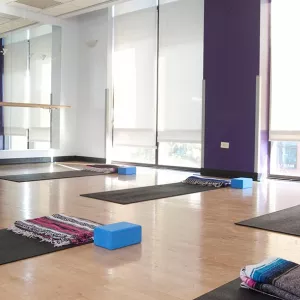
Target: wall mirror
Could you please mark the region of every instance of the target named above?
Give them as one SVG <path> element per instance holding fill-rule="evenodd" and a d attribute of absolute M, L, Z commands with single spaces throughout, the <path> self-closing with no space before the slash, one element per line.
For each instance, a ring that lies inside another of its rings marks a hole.
<path fill-rule="evenodd" d="M 46 106 L 53 104 L 53 89 L 56 89 L 56 95 L 59 87 L 55 86 L 56 78 L 60 72 L 61 40 L 61 28 L 57 26 L 42 24 L 37 24 L 30 20 L 4 14 L 0 14 L 0 72 L 1 70 L 0 83 L 0 150 L 30 150 L 35 149 L 39 150 L 51 148 L 51 132 L 53 116 L 53 111 Z M 42 109 L 41 105 L 46 105 Z"/>

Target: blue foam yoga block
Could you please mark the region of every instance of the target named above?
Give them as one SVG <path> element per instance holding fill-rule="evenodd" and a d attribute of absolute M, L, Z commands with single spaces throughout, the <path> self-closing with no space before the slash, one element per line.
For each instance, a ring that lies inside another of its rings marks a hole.
<path fill-rule="evenodd" d="M 126 222 L 122 222 L 118 223 L 102 226 L 96 227 L 94 230 L 94 245 L 105 248 L 111 250 L 122 248 L 128 246 L 141 243 L 142 237 L 142 226 Z"/>
<path fill-rule="evenodd" d="M 251 178 L 244 178 L 240 177 L 242 178 L 236 178 L 231 180 L 231 187 L 237 189 L 241 189 L 252 188 L 253 184 L 253 179 Z"/>
<path fill-rule="evenodd" d="M 132 166 L 128 167 L 119 167 L 118 170 L 118 174 L 123 175 L 132 175 L 136 174 L 136 167 Z"/>

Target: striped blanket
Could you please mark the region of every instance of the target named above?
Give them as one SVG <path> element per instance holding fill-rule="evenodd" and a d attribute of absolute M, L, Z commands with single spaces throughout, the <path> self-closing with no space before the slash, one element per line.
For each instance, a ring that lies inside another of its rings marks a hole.
<path fill-rule="evenodd" d="M 207 186 L 211 186 L 219 188 L 220 187 L 225 187 L 230 186 L 231 183 L 230 180 L 225 180 L 212 178 L 208 178 L 202 177 L 198 175 L 194 174 L 183 181 L 183 183 L 198 185 Z"/>
<path fill-rule="evenodd" d="M 41 241 L 50 243 L 57 247 L 68 245 L 78 245 L 88 243 L 93 241 L 94 228 L 101 225 L 95 222 L 87 220 L 81 218 L 71 217 L 61 214 L 53 214 L 55 215 L 22 221 L 16 221 L 12 227 L 8 229 L 17 234 L 30 238 L 36 238 Z"/>
<path fill-rule="evenodd" d="M 271 296 L 286 300 L 300 300 L 300 266 L 296 263 L 279 258 L 270 258 L 256 265 L 250 265 L 243 268 L 240 273 L 240 277 L 242 281 L 241 287 L 255 290 L 262 293 L 267 294 Z"/>
<path fill-rule="evenodd" d="M 118 166 L 112 165 L 106 165 L 102 164 L 104 165 L 87 165 L 82 167 L 82 165 L 80 168 L 81 170 L 97 172 L 101 174 L 110 174 L 117 173 L 118 171 Z"/>

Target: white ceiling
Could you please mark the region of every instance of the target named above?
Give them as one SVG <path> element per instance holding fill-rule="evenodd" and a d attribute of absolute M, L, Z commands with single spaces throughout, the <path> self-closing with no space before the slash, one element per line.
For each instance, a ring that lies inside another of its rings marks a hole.
<path fill-rule="evenodd" d="M 114 0 L 0 0 L 0 6 L 1 6 L 10 10 L 17 9 L 19 13 L 19 15 L 15 16 L 0 12 L 0 34 L 31 25 L 37 23 L 37 21 L 30 20 L 19 16 L 21 11 L 21 16 L 23 10 L 25 16 L 29 13 L 27 12 L 37 13 L 43 16 L 49 16 L 60 19 L 64 15 L 70 13 L 77 12 L 83 9 L 90 8 L 95 5 L 104 4 L 102 5 L 114 3 Z"/>
<path fill-rule="evenodd" d="M 49 16 L 57 18 L 61 18 L 63 15 L 74 12 L 94 6 L 101 4 L 109 3 L 114 2 L 111 0 L 0 0 L 0 6 L 11 8 L 15 8 L 19 10 L 24 11 L 24 17 L 28 11 L 40 14 L 40 15 Z M 36 21 L 29 20 L 25 18 L 16 17 L 11 15 L 3 14 L 2 15 L 0 11 L 0 33 L 6 32 L 20 28 L 36 23 Z"/>
<path fill-rule="evenodd" d="M 0 13 L 0 34 L 3 33 L 20 28 L 36 23 L 30 20 L 26 19 L 25 19 L 10 15 Z"/>
<path fill-rule="evenodd" d="M 68 13 L 76 11 L 82 9 L 87 8 L 91 6 L 107 2 L 111 2 L 107 0 L 18 0 L 0 0 L 0 4 L 7 4 L 8 6 L 12 6 L 17 7 L 36 12 L 39 12 L 46 15 L 55 16 L 59 16 Z M 41 9 L 42 6 L 47 8 Z M 19 4 L 19 1 L 24 2 Z M 28 3 L 27 5 L 22 3 Z"/>

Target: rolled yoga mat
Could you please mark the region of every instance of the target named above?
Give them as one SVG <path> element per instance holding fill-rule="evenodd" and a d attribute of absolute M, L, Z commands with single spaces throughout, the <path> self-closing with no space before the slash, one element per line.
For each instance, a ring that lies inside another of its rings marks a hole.
<path fill-rule="evenodd" d="M 272 300 L 279 299 L 268 295 L 262 294 L 252 290 L 246 289 L 240 287 L 241 281 L 239 278 L 226 284 L 214 290 L 195 299 L 193 300 Z"/>
<path fill-rule="evenodd" d="M 285 234 L 297 236 L 300 236 L 300 217 L 299 219 L 300 211 L 300 205 L 293 207 L 289 208 L 279 211 L 257 217 L 236 223 L 236 225 L 244 226 L 254 228 Z"/>
<path fill-rule="evenodd" d="M 185 183 L 178 183 L 150 186 L 135 188 L 95 193 L 85 194 L 81 195 L 82 197 L 86 197 L 98 200 L 106 201 L 124 205 L 146 201 L 159 199 L 171 197 L 188 194 L 197 193 L 218 189 L 217 187 L 209 186 L 194 185 Z"/>

